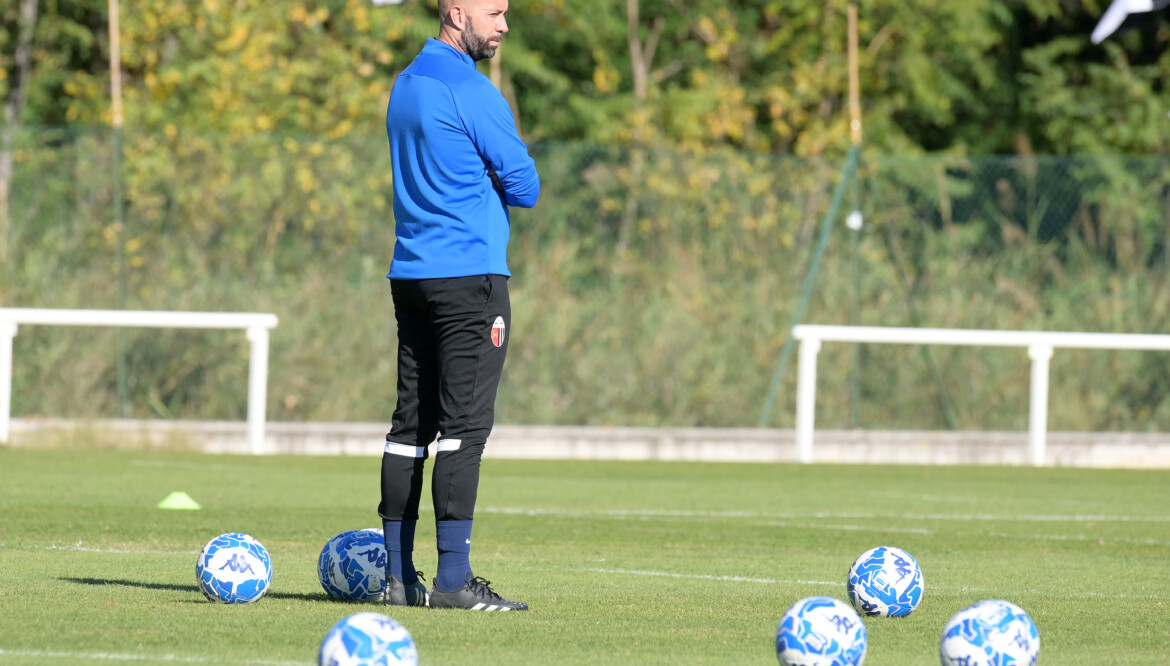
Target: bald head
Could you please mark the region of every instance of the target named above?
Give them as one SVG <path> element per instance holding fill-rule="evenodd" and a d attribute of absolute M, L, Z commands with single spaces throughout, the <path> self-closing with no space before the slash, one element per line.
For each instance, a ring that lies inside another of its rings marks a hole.
<path fill-rule="evenodd" d="M 440 14 L 440 31 L 438 39 L 469 55 L 473 60 L 477 61 L 493 57 L 508 28 L 505 16 L 509 4 L 508 0 L 438 0 L 438 7 Z"/>
<path fill-rule="evenodd" d="M 438 0 L 438 9 L 441 21 L 449 21 L 451 18 L 451 13 L 452 9 L 458 6 L 465 13 L 475 13 L 486 0 Z"/>

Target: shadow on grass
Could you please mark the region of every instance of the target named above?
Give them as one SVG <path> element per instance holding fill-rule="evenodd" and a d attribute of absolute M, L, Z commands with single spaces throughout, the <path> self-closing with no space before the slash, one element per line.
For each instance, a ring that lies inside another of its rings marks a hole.
<path fill-rule="evenodd" d="M 58 580 L 84 585 L 97 586 L 104 586 L 111 585 L 143 589 L 191 592 L 202 596 L 201 591 L 197 585 L 190 585 L 159 583 L 153 583 L 120 579 L 90 578 L 81 578 L 65 577 Z M 325 594 L 303 594 L 285 593 L 270 591 L 265 597 L 279 599 L 350 604 L 355 603 L 335 599 Z"/>

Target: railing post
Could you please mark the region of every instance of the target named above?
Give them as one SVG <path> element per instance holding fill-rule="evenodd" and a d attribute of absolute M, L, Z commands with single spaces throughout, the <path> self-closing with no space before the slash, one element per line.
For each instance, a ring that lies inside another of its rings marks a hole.
<path fill-rule="evenodd" d="M 1053 346 L 1036 344 L 1028 347 L 1028 355 L 1032 359 L 1031 376 L 1029 432 L 1029 453 L 1030 463 L 1034 466 L 1043 466 L 1045 461 L 1049 378 L 1050 360 L 1053 354 Z"/>
<path fill-rule="evenodd" d="M 265 448 L 265 432 L 269 343 L 269 331 L 260 325 L 247 328 L 247 338 L 250 342 L 249 377 L 247 417 L 248 442 L 251 454 L 262 454 Z"/>
<path fill-rule="evenodd" d="M 812 449 L 815 415 L 817 356 L 821 346 L 820 340 L 816 338 L 801 339 L 799 354 L 796 424 L 796 460 L 803 463 L 812 463 Z"/>
<path fill-rule="evenodd" d="M 17 324 L 9 321 L 0 321 L 0 444 L 9 444 L 10 438 L 11 394 L 13 358 L 13 340 L 17 331 Z"/>

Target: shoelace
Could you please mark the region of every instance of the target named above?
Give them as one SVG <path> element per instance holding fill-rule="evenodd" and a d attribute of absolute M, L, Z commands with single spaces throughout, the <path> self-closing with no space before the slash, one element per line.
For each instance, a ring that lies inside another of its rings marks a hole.
<path fill-rule="evenodd" d="M 426 581 L 425 574 L 421 571 L 416 571 L 416 577 L 420 580 L 424 582 Z"/>
<path fill-rule="evenodd" d="M 503 599 L 500 595 L 491 590 L 489 581 L 476 575 L 470 582 L 469 586 L 471 590 L 477 597 L 491 599 Z"/>

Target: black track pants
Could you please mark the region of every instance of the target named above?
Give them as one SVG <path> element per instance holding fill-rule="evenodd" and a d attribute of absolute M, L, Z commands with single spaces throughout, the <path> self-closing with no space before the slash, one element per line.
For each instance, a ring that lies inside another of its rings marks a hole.
<path fill-rule="evenodd" d="M 391 280 L 391 286 L 398 332 L 398 398 L 382 461 L 380 514 L 383 520 L 417 520 L 428 445 L 438 436 L 432 482 L 432 499 L 437 521 L 473 519 L 482 453 L 494 422 L 494 405 L 511 329 L 510 304 L 506 277 L 497 274 L 467 277 L 419 280 Z"/>

